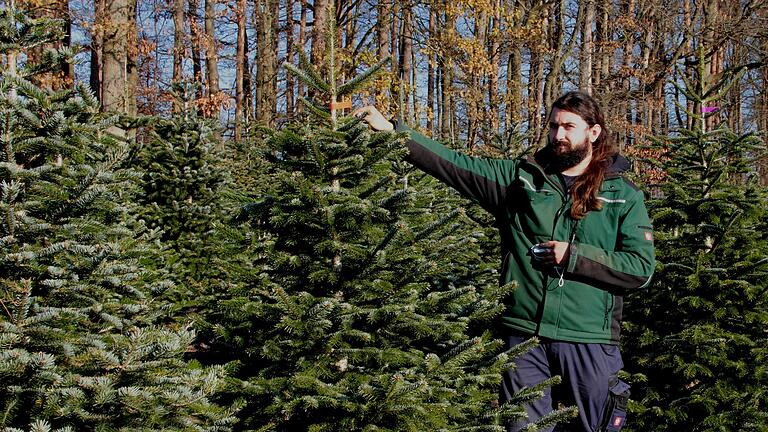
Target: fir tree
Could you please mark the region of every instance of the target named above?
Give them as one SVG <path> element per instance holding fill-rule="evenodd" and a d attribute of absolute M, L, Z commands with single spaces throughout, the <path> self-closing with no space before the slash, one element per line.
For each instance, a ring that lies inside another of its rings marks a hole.
<path fill-rule="evenodd" d="M 375 65 L 345 84 L 337 85 L 332 75 L 325 81 L 300 53 L 300 67 L 287 67 L 317 91 L 318 100 L 303 102 L 319 120 L 290 127 L 271 136 L 267 158 L 274 168 L 275 193 L 245 207 L 241 216 L 253 225 L 254 271 L 246 289 L 220 305 L 224 313 L 219 331 L 239 355 L 233 365 L 243 382 L 239 389 L 249 403 L 243 411 L 243 427 L 261 430 L 392 430 L 503 430 L 506 420 L 525 415 L 520 403 L 540 396 L 542 389 L 557 379 L 521 393 L 515 401 L 496 407 L 501 372 L 511 366 L 511 357 L 530 348 L 535 340 L 505 353 L 501 342 L 492 338 L 490 331 L 511 286 L 498 287 L 498 277 L 478 256 L 477 242 L 462 210 L 449 207 L 428 189 L 413 184 L 430 181 L 401 161 L 404 152 L 400 138 L 393 134 L 371 134 L 358 119 L 339 116 L 334 104 L 364 84 L 382 65 Z M 558 411 L 537 425 L 550 424 L 565 417 L 568 412 Z M 334 37 L 328 39 L 330 71 L 334 70 Z"/>
<path fill-rule="evenodd" d="M 221 430 L 229 428 L 234 420 L 233 411 L 214 405 L 207 399 L 223 385 L 222 367 L 204 368 L 183 361 L 195 333 L 186 329 L 161 327 L 168 306 L 153 298 L 167 288 L 167 282 L 145 269 L 141 261 L 154 234 L 130 215 L 130 203 L 136 178 L 124 168 L 130 144 L 106 132 L 118 119 L 100 116 L 98 104 L 90 91 L 82 86 L 56 91 L 33 85 L 29 78 L 46 70 L 46 64 L 27 64 L 19 54 L 57 38 L 60 23 L 46 19 L 32 20 L 11 6 L 0 12 L 0 50 L 8 60 L 0 82 L 0 250 L 0 426 L 6 430 Z M 59 59 L 64 53 L 50 50 L 42 59 Z"/>
<path fill-rule="evenodd" d="M 633 431 L 765 431 L 768 427 L 768 378 L 766 373 L 768 308 L 768 240 L 760 228 L 768 213 L 766 191 L 758 185 L 754 169 L 756 159 L 766 150 L 756 134 L 735 132 L 720 126 L 707 130 L 707 117 L 720 116 L 713 107 L 739 75 L 726 74 L 720 81 L 707 85 L 703 80 L 705 62 L 701 61 L 698 82 L 678 86 L 688 99 L 695 101 L 696 111 L 687 113 L 694 118 L 692 129 L 682 128 L 672 135 L 654 138 L 655 145 L 666 150 L 664 159 L 656 164 L 668 175 L 661 188 L 661 197 L 650 202 L 650 210 L 655 226 L 658 266 L 653 287 L 630 298 L 626 359 L 633 369 L 643 371 L 635 388 L 637 419 Z"/>
<path fill-rule="evenodd" d="M 158 244 L 158 257 L 151 265 L 169 272 L 177 286 L 170 295 L 175 307 L 188 312 L 199 309 L 210 300 L 210 296 L 220 289 L 216 281 L 225 279 L 219 257 L 226 258 L 225 246 L 217 230 L 225 214 L 225 192 L 229 178 L 221 157 L 221 144 L 212 121 L 199 115 L 191 101 L 195 92 L 195 86 L 186 82 L 173 85 L 172 94 L 182 109 L 168 118 L 149 118 L 147 137 L 130 166 L 141 173 L 141 191 L 137 197 L 138 215 L 150 229 L 161 230 L 161 240 Z"/>

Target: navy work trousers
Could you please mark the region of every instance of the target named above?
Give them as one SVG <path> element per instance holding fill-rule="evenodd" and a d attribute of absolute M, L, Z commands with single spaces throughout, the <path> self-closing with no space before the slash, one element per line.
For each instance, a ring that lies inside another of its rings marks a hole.
<path fill-rule="evenodd" d="M 529 417 L 508 426 L 511 432 L 518 432 L 527 424 L 536 420 L 559 406 L 577 406 L 580 415 L 568 424 L 560 424 L 545 431 L 591 432 L 597 431 L 608 401 L 609 383 L 623 366 L 619 346 L 603 344 L 562 342 L 542 339 L 537 347 L 515 359 L 516 367 L 503 374 L 501 397 L 504 402 L 523 387 L 530 387 L 558 374 L 562 377 L 562 383 L 545 391 L 544 397 L 525 406 Z M 506 343 L 508 348 L 516 345 L 528 339 L 531 335 L 516 335 L 507 337 Z"/>

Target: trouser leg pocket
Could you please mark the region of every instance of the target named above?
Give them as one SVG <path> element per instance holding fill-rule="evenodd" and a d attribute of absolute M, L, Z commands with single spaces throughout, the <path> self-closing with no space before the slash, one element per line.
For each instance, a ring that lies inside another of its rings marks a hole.
<path fill-rule="evenodd" d="M 626 419 L 627 405 L 630 394 L 630 386 L 625 382 L 620 380 L 616 377 L 612 377 L 609 383 L 609 393 L 599 430 L 601 432 L 620 432 L 625 423 Z"/>

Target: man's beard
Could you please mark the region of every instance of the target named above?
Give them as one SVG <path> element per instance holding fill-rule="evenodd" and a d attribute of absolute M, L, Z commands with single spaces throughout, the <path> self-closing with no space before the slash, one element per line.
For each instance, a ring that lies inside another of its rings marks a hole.
<path fill-rule="evenodd" d="M 577 165 L 581 162 L 588 156 L 591 145 L 588 139 L 586 137 L 581 145 L 574 145 L 566 143 L 566 146 L 560 146 L 558 142 L 550 142 L 551 149 L 554 156 L 550 166 L 557 171 L 561 172 Z"/>

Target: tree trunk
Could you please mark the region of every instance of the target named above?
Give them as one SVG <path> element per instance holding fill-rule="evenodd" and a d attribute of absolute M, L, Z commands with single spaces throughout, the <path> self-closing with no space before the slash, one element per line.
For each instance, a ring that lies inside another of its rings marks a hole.
<path fill-rule="evenodd" d="M 329 0 L 315 0 L 314 5 L 314 20 L 312 32 L 312 37 L 311 60 L 314 65 L 322 70 L 325 70 L 325 56 L 328 19 L 330 11 L 329 8 L 330 7 Z"/>
<path fill-rule="evenodd" d="M 173 67 L 172 83 L 178 82 L 183 80 L 183 63 L 185 51 L 185 31 L 184 26 L 185 4 L 185 0 L 174 0 L 173 11 L 174 33 Z"/>
<path fill-rule="evenodd" d="M 236 77 L 235 96 L 236 101 L 235 106 L 235 123 L 234 127 L 235 135 L 235 141 L 239 142 L 242 138 L 243 109 L 244 97 L 245 51 L 245 39 L 246 31 L 245 27 L 246 21 L 246 0 L 237 0 L 237 7 L 236 11 L 237 27 L 236 54 Z"/>
<path fill-rule="evenodd" d="M 497 0 L 495 4 L 491 23 L 489 27 L 488 45 L 488 57 L 491 65 L 491 69 L 487 87 L 490 122 L 488 126 L 492 135 L 500 132 L 500 127 L 499 123 L 500 117 L 500 92 L 499 83 L 500 53 L 499 35 L 501 30 L 501 11 L 502 5 L 501 0 Z"/>
<path fill-rule="evenodd" d="M 625 39 L 623 50 L 623 58 L 622 65 L 624 70 L 622 84 L 623 95 L 619 104 L 621 114 L 622 112 L 627 126 L 631 126 L 633 122 L 632 107 L 628 98 L 632 90 L 632 84 L 631 77 L 629 73 L 632 65 L 632 57 L 635 41 L 632 32 L 627 31 L 628 36 Z M 629 127 L 625 127 L 618 140 L 619 148 L 619 152 L 623 153 L 625 147 L 632 142 L 634 137 Z M 626 7 L 624 14 L 627 17 L 635 17 L 635 0 L 627 0 Z"/>
<path fill-rule="evenodd" d="M 464 97 L 467 107 L 467 146 L 470 151 L 474 150 L 482 134 L 484 120 L 481 111 L 481 105 L 486 105 L 483 103 L 484 95 L 483 87 L 481 83 L 481 72 L 472 72 L 469 78 L 470 88 L 467 89 L 468 97 Z M 475 32 L 474 36 L 481 46 L 487 46 L 488 42 L 488 15 L 486 11 L 482 11 L 474 14 L 475 28 Z"/>
<path fill-rule="evenodd" d="M 64 46 L 71 46 L 71 20 L 67 0 L 51 0 L 44 2 L 29 0 L 24 1 L 18 0 L 13 7 L 24 9 L 27 14 L 34 18 L 51 18 L 60 20 L 64 22 L 64 40 L 43 44 L 30 49 L 26 52 L 29 63 L 37 63 L 42 60 L 46 49 L 58 49 Z M 71 62 L 62 61 L 51 71 L 32 76 L 31 81 L 40 86 L 57 90 L 63 88 L 72 88 L 74 83 L 74 66 Z"/>
<path fill-rule="evenodd" d="M 135 0 L 114 0 L 106 2 L 105 27 L 103 46 L 102 93 L 103 91 L 102 110 L 110 112 L 117 112 L 129 115 L 136 115 L 136 105 L 135 98 L 138 78 L 136 68 L 136 47 L 137 39 L 135 21 L 136 7 Z"/>
<path fill-rule="evenodd" d="M 522 57 L 519 46 L 510 47 L 510 53 L 508 57 L 507 70 L 507 86 L 506 103 L 507 107 L 505 117 L 505 130 L 508 134 L 513 127 L 521 122 L 523 117 L 522 114 L 523 103 L 522 98 Z"/>
<path fill-rule="evenodd" d="M 441 92 L 442 96 L 441 105 L 441 134 L 444 139 L 449 139 L 453 140 L 453 90 L 452 86 L 453 74 L 453 60 L 449 55 L 445 55 L 448 51 L 447 47 L 443 47 L 443 53 L 441 67 Z M 450 31 L 455 25 L 454 19 L 448 12 L 444 12 L 443 23 L 444 21 L 443 31 Z"/>
<path fill-rule="evenodd" d="M 606 81 L 610 74 L 612 50 L 611 45 L 610 19 L 609 10 L 611 3 L 605 2 L 600 2 L 599 7 L 599 13 L 596 20 L 597 46 L 597 62 L 593 76 L 593 87 L 597 93 L 604 95 L 608 92 L 608 84 Z"/>
<path fill-rule="evenodd" d="M 586 0 L 585 11 L 585 16 L 582 34 L 581 54 L 580 73 L 579 75 L 580 89 L 588 94 L 592 93 L 593 56 L 594 52 L 594 43 L 592 30 L 595 19 L 595 0 Z"/>
<path fill-rule="evenodd" d="M 756 114 L 757 122 L 757 129 L 761 131 L 768 131 L 768 92 L 764 91 L 758 92 Z M 763 186 L 768 186 L 768 155 L 761 157 L 758 163 L 758 167 L 759 183 Z M 768 66 L 762 66 L 759 70 L 760 80 L 762 83 L 761 89 L 768 87 Z M 768 40 L 763 39 L 762 45 L 764 52 L 768 51 Z"/>
<path fill-rule="evenodd" d="M 537 42 L 531 46 L 531 58 L 529 67 L 528 100 L 528 124 L 533 146 L 538 146 L 546 138 L 546 134 L 542 134 L 542 123 L 544 114 L 548 108 L 545 104 L 545 73 L 548 54 L 553 45 L 557 47 L 558 34 L 562 25 L 558 26 L 551 17 L 558 12 L 552 10 L 553 4 L 549 4 L 542 10 L 541 27 L 544 31 L 543 42 Z M 554 7 L 560 8 L 561 0 Z"/>
<path fill-rule="evenodd" d="M 243 66 L 243 118 L 246 123 L 254 118 L 254 100 L 252 92 L 252 81 L 251 77 L 252 73 L 251 66 L 249 60 L 249 45 L 247 29 L 244 33 L 244 43 Z"/>
<path fill-rule="evenodd" d="M 718 37 L 717 33 L 717 29 L 721 27 L 721 23 L 725 21 L 723 15 L 728 11 L 723 11 L 718 0 L 709 0 L 705 3 L 704 14 L 705 30 L 704 35 L 704 39 L 701 43 L 705 43 L 705 51 L 713 50 L 712 54 L 710 58 L 706 59 L 707 65 L 705 69 L 707 77 L 704 81 L 706 88 L 714 84 L 718 80 L 722 73 L 724 68 L 724 46 L 717 42 Z M 711 130 L 716 129 L 719 123 L 720 115 L 712 115 L 706 118 L 706 130 Z M 725 100 L 717 102 L 720 104 L 725 103 Z"/>
<path fill-rule="evenodd" d="M 18 74 L 18 59 L 19 51 L 10 48 L 6 54 L 6 66 L 7 74 L 11 77 L 16 77 Z M 13 29 L 16 26 L 15 15 L 17 9 L 14 0 L 10 0 L 8 4 L 5 5 L 8 9 L 10 17 L 10 24 Z M 8 97 L 11 102 L 16 102 L 18 95 L 17 89 L 15 83 L 11 80 L 8 91 Z M 15 155 L 9 148 L 4 148 L 7 152 L 7 160 L 11 161 Z M 12 143 L 10 139 L 5 139 L 5 145 L 9 147 Z"/>
<path fill-rule="evenodd" d="M 389 30 L 390 34 L 388 38 L 390 43 L 389 51 L 392 56 L 392 62 L 391 66 L 393 71 L 399 71 L 400 67 L 399 48 L 398 44 L 399 40 L 400 22 L 398 12 L 399 3 L 394 3 L 389 9 L 390 14 L 388 18 Z M 396 95 L 399 89 L 393 87 L 393 93 Z"/>
<path fill-rule="evenodd" d="M 555 54 L 551 56 L 550 67 L 545 79 L 544 88 L 544 94 L 542 107 L 547 110 L 561 92 L 561 83 L 564 81 L 562 76 L 563 70 L 563 66 L 570 53 L 574 51 L 579 30 L 582 26 L 585 14 L 585 5 L 580 3 L 575 25 L 568 41 L 565 41 L 566 34 L 565 23 L 562 17 L 566 7 L 565 0 L 561 0 L 557 5 L 556 17 L 558 17 L 557 22 L 553 24 L 553 32 L 551 40 L 550 50 Z"/>
<path fill-rule="evenodd" d="M 275 28 L 277 0 L 258 0 L 257 26 L 258 56 L 258 66 L 256 76 L 256 119 L 258 123 L 267 126 L 272 124 L 274 113 L 276 109 L 275 82 L 277 67 L 277 59 L 276 32 Z"/>
<path fill-rule="evenodd" d="M 218 67 L 218 62 L 217 41 L 215 33 L 215 6 L 216 0 L 205 0 L 205 34 L 206 62 L 205 60 L 206 67 L 208 94 L 209 97 L 218 95 L 220 91 Z"/>
<path fill-rule="evenodd" d="M 197 86 L 196 91 L 196 98 L 201 98 L 203 94 L 202 91 L 202 60 L 200 50 L 200 46 L 201 34 L 199 24 L 199 16 L 198 12 L 199 6 L 199 0 L 189 0 L 188 7 L 187 20 L 189 23 L 190 29 L 191 43 L 190 43 L 193 66 L 193 80 Z"/>
<path fill-rule="evenodd" d="M 537 49 L 532 49 L 529 68 L 528 91 L 528 123 L 531 140 L 531 144 L 535 146 L 541 141 L 542 135 L 542 121 L 543 91 L 542 87 L 545 67 L 545 56 Z"/>
<path fill-rule="evenodd" d="M 402 30 L 400 33 L 400 60 L 398 61 L 399 67 L 399 78 L 402 84 L 403 98 L 404 107 L 399 108 L 405 112 L 405 118 L 408 123 L 414 123 L 414 113 L 411 108 L 410 97 L 412 84 L 411 79 L 413 71 L 412 68 L 413 46 L 412 41 L 412 19 L 411 6 L 404 2 L 403 7 Z"/>
<path fill-rule="evenodd" d="M 655 34 L 660 34 L 661 30 L 655 18 L 653 23 L 649 23 L 648 27 L 644 29 L 644 40 L 641 50 L 641 68 L 643 79 L 641 79 L 641 87 L 643 90 L 643 97 L 639 99 L 637 108 L 638 114 L 643 114 L 637 124 L 642 125 L 644 131 L 651 132 L 653 126 L 654 120 L 655 107 L 658 102 L 655 97 L 655 89 L 652 83 L 647 81 L 653 79 L 653 75 L 650 71 L 651 67 L 651 54 L 656 46 L 654 39 Z"/>
<path fill-rule="evenodd" d="M 183 63 L 186 46 L 184 25 L 185 5 L 185 0 L 175 0 L 173 8 L 174 36 L 173 63 L 173 68 L 172 83 L 177 83 L 183 81 Z M 174 99 L 173 106 L 174 112 L 179 112 L 182 108 L 181 101 Z"/>
<path fill-rule="evenodd" d="M 295 23 L 293 14 L 294 12 L 294 0 L 286 0 L 286 7 L 287 11 L 286 22 L 286 62 L 290 63 L 294 63 L 294 50 L 296 49 L 294 45 L 294 31 Z M 289 118 L 293 117 L 294 111 L 295 98 L 294 100 L 295 82 L 293 77 L 291 74 L 287 74 L 286 79 L 286 88 L 285 92 L 286 104 L 286 113 Z M 258 88 L 258 78 L 256 84 Z M 256 99 L 258 105 L 258 96 Z"/>
<path fill-rule="evenodd" d="M 426 115 L 427 119 L 426 124 L 426 129 L 430 134 L 434 134 L 435 106 L 435 70 L 434 63 L 436 59 L 434 54 L 430 53 L 427 62 L 427 109 Z M 433 7 L 429 9 L 429 18 L 428 37 L 431 41 L 436 39 L 436 13 Z"/>
<path fill-rule="evenodd" d="M 90 63 L 90 77 L 89 81 L 91 89 L 94 93 L 99 101 L 103 103 L 102 82 L 103 50 L 103 28 L 106 3 L 106 0 L 95 0 L 94 8 L 95 6 L 94 28 L 91 33 L 92 37 Z"/>
<path fill-rule="evenodd" d="M 381 1 L 376 5 L 377 17 L 376 25 L 377 53 L 379 59 L 390 58 L 390 70 L 396 71 L 397 59 L 394 52 L 391 51 L 391 28 L 393 4 L 391 2 Z M 392 100 L 394 95 L 396 95 L 394 87 L 390 87 L 389 97 L 382 101 L 381 95 L 375 100 L 382 104 L 382 109 L 388 111 L 393 107 Z M 382 93 L 386 93 L 386 90 Z"/>
<path fill-rule="evenodd" d="M 345 46 L 346 51 L 352 58 L 356 58 L 359 53 L 359 47 L 355 44 L 360 38 L 359 32 L 361 22 L 360 17 L 362 12 L 363 2 L 349 2 L 349 6 L 344 8 L 346 15 L 343 19 L 345 24 Z M 341 70 L 344 74 L 343 82 L 350 77 L 355 76 L 357 65 L 352 62 L 345 62 L 345 67 Z"/>
<path fill-rule="evenodd" d="M 418 87 L 419 78 L 418 75 L 418 71 L 416 67 L 411 66 L 411 71 L 410 82 L 412 83 L 411 88 L 411 105 L 414 116 L 413 120 L 415 124 L 420 124 L 421 114 L 421 107 L 419 102 Z M 416 50 L 411 49 L 411 54 L 410 65 L 417 65 Z"/>
<path fill-rule="evenodd" d="M 693 25 L 693 12 L 691 9 L 691 2 L 686 1 L 682 1 L 683 5 L 683 15 L 685 31 L 689 31 L 694 32 Z M 693 80 L 696 74 L 693 66 L 688 65 L 685 70 L 685 78 L 689 80 Z M 693 49 L 692 40 L 694 38 L 688 38 L 685 50 L 686 53 L 691 53 Z M 693 101 L 686 98 L 686 104 L 687 112 L 693 112 L 694 108 L 694 104 Z M 688 115 L 686 127 L 690 129 L 693 128 L 693 117 Z"/>
<path fill-rule="evenodd" d="M 301 0 L 301 13 L 300 17 L 299 40 L 299 46 L 301 50 L 306 45 L 306 38 L 307 16 L 308 6 L 306 0 Z M 297 95 L 302 96 L 306 96 L 304 85 L 301 81 L 297 81 Z M 302 105 L 297 103 L 297 112 L 301 112 Z"/>
<path fill-rule="evenodd" d="M 72 21 L 69 12 L 68 3 L 66 0 L 62 0 L 59 4 L 60 6 L 59 10 L 65 20 L 65 38 L 63 42 L 65 46 L 72 46 Z M 69 87 L 72 87 L 74 83 L 75 73 L 74 62 L 66 62 L 61 65 L 65 84 Z"/>
<path fill-rule="evenodd" d="M 388 57 L 390 54 L 390 32 L 389 27 L 391 16 L 392 5 L 389 2 L 383 1 L 378 3 L 377 10 L 378 14 L 378 18 L 376 25 L 378 48 L 378 58 L 382 59 Z"/>
<path fill-rule="evenodd" d="M 523 106 L 522 97 L 522 56 L 520 44 L 514 44 L 509 47 L 509 51 L 507 61 L 507 69 L 505 103 L 506 107 L 504 121 L 504 130 L 507 137 L 511 138 L 511 132 L 513 128 L 521 123 Z M 505 17 L 507 17 L 506 28 L 514 28 L 520 24 L 518 23 L 510 12 L 505 12 Z M 518 7 L 517 1 L 513 1 L 510 6 L 512 12 Z"/>

